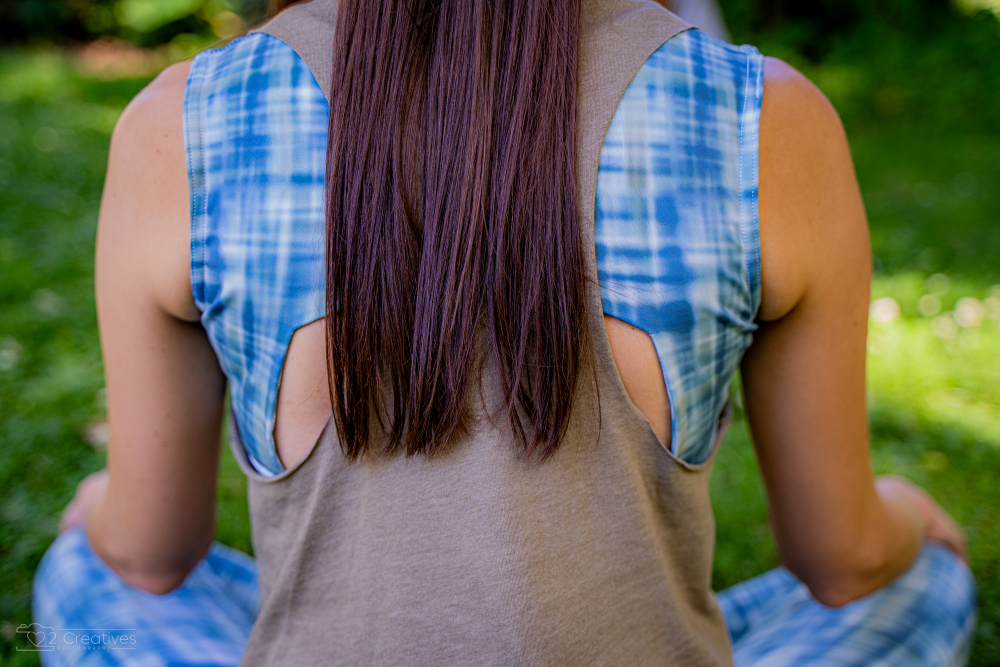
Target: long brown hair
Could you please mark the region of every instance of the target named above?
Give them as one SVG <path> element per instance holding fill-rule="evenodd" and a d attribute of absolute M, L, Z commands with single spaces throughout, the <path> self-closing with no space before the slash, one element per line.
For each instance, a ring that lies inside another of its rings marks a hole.
<path fill-rule="evenodd" d="M 331 91 L 327 175 L 327 359 L 334 420 L 345 454 L 353 460 L 366 453 L 436 453 L 466 424 L 466 397 L 474 371 L 476 330 L 481 330 L 504 393 L 503 414 L 529 456 L 548 457 L 566 432 L 587 336 L 586 283 L 576 202 L 575 143 L 580 0 L 354 0 L 339 4 Z M 373 425 L 388 435 L 383 449 L 373 452 Z M 273 12 L 291 2 L 271 0 Z"/>

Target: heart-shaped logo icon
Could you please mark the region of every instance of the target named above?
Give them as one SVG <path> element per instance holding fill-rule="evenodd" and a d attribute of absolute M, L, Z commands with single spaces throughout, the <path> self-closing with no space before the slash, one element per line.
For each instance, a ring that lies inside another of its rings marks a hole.
<path fill-rule="evenodd" d="M 55 632 L 53 628 L 41 625 L 37 623 L 31 623 L 30 625 L 22 624 L 17 628 L 17 633 L 24 634 L 35 648 L 30 648 L 24 649 L 18 648 L 18 650 L 27 650 L 32 651 L 36 650 L 49 651 L 54 650 Z"/>

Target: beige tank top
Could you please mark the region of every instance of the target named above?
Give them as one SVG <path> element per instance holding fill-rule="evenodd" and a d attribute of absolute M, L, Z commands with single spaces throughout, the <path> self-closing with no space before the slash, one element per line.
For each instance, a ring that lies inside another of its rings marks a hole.
<path fill-rule="evenodd" d="M 254 544 L 260 567 L 261 607 L 242 662 L 249 665 L 732 665 L 727 631 L 710 586 L 715 528 L 708 495 L 709 461 L 696 467 L 679 461 L 660 445 L 647 420 L 630 401 L 615 366 L 603 321 L 594 254 L 594 202 L 599 157 L 605 134 L 628 82 L 657 48 L 688 26 L 656 3 L 646 0 L 583 0 L 578 142 L 579 209 L 590 278 L 589 326 L 597 382 L 586 372 L 578 390 L 567 435 L 557 452 L 545 463 L 525 463 L 504 427 L 482 416 L 500 398 L 493 371 L 485 367 L 470 429 L 441 456 L 346 462 L 331 421 L 305 461 L 273 478 L 255 475 L 241 446 L 232 448 L 247 469 Z M 329 99 L 335 0 L 314 0 L 290 8 L 259 30 L 283 40 L 303 58 Z"/>

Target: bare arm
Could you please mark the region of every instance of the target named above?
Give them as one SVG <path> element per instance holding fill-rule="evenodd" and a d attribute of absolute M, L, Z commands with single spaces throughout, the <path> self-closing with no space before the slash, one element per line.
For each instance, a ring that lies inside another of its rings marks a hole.
<path fill-rule="evenodd" d="M 948 540 L 959 552 L 965 548 L 960 533 L 926 494 L 902 479 L 874 480 L 869 458 L 865 388 L 865 361 L 871 261 L 866 218 L 845 135 L 835 111 L 822 94 L 798 72 L 778 60 L 767 59 L 760 143 L 760 204 L 763 295 L 760 313 L 761 327 L 743 362 L 748 417 L 768 494 L 778 551 L 784 564 L 807 584 L 817 599 L 832 606 L 845 603 L 890 582 L 912 563 L 925 536 Z"/>
<path fill-rule="evenodd" d="M 158 594 L 175 588 L 207 551 L 214 533 L 215 488 L 225 381 L 193 305 L 189 275 L 189 206 L 182 126 L 182 103 L 188 63 L 169 68 L 128 106 L 114 131 L 100 216 L 96 265 L 97 304 L 107 384 L 111 432 L 107 477 L 93 484 L 85 503 L 87 533 L 92 547 L 125 581 Z"/>

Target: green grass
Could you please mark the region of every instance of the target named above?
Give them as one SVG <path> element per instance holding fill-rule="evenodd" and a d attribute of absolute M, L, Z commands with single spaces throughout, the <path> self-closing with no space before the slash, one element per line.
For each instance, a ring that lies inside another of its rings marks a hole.
<path fill-rule="evenodd" d="M 994 213 L 1000 206 L 1000 131 L 941 122 L 937 112 L 923 126 L 918 117 L 897 123 L 889 94 L 888 115 L 856 109 L 862 96 L 851 82 L 851 66 L 836 62 L 805 67 L 843 110 L 871 222 L 877 273 L 873 298 L 892 297 L 900 313 L 871 328 L 869 371 L 875 469 L 905 474 L 929 489 L 969 532 L 972 564 L 980 586 L 980 620 L 972 665 L 1000 664 L 1000 321 L 990 297 L 1000 298 L 1000 229 Z M 30 578 L 56 533 L 58 516 L 82 476 L 103 466 L 104 453 L 88 444 L 84 431 L 105 412 L 93 295 L 94 232 L 111 128 L 124 105 L 149 79 L 105 79 L 81 73 L 54 51 L 0 53 L 0 664 L 35 664 L 33 655 L 14 651 L 20 640 L 12 630 L 30 619 Z M 723 447 L 711 479 L 719 534 L 713 584 L 719 589 L 777 565 L 760 478 L 745 425 L 738 421 Z M 219 540 L 249 552 L 250 544 L 244 480 L 228 451 L 224 451 L 219 493 Z M 956 317 L 960 298 L 974 298 L 983 311 L 979 325 L 969 316 L 970 300 Z M 892 303 L 882 300 L 883 311 L 893 315 Z"/>

